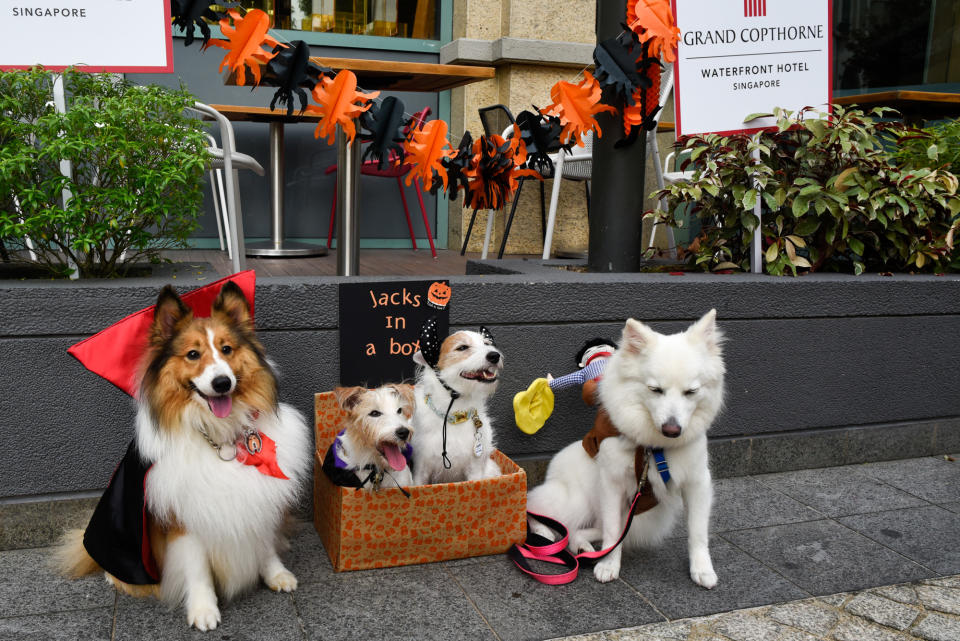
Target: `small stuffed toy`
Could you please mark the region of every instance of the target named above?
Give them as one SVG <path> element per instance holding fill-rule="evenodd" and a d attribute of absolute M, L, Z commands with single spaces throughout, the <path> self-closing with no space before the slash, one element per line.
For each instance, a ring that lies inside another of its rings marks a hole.
<path fill-rule="evenodd" d="M 579 370 L 554 379 L 549 373 L 546 378 L 538 378 L 524 391 L 516 394 L 513 401 L 516 423 L 519 429 L 528 434 L 533 434 L 541 428 L 552 413 L 554 406 L 554 391 L 579 385 L 583 387 L 583 398 L 589 405 L 593 405 L 596 382 L 601 378 L 608 359 L 616 349 L 615 340 L 595 338 L 586 342 L 577 353 L 576 358 Z"/>

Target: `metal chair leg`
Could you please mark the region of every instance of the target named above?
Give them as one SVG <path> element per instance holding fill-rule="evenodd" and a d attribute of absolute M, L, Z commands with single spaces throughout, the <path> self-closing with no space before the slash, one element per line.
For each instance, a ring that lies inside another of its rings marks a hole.
<path fill-rule="evenodd" d="M 584 181 L 586 198 L 587 216 L 589 220 L 590 210 L 591 198 L 589 184 L 589 180 Z"/>
<path fill-rule="evenodd" d="M 422 189 L 420 183 L 419 178 L 415 178 L 414 181 L 415 189 L 424 223 L 426 232 L 427 239 L 431 249 L 432 257 L 437 260 L 437 255 L 432 232 L 422 195 Z"/>
<path fill-rule="evenodd" d="M 327 248 L 330 249 L 332 245 L 332 241 L 334 232 L 336 216 L 337 196 L 336 186 L 335 188 L 332 200 L 328 233 Z"/>
<path fill-rule="evenodd" d="M 509 216 L 507 220 L 502 241 L 498 253 L 498 259 L 502 259 L 516 209 L 518 205 L 520 195 L 524 184 L 526 180 L 525 178 L 521 178 L 518 185 L 516 193 L 515 193 Z"/>
<path fill-rule="evenodd" d="M 401 178 L 398 176 L 396 179 L 408 227 L 413 250 L 417 250 L 418 249 L 412 224 Z"/>
<path fill-rule="evenodd" d="M 545 193 L 545 181 L 541 179 L 539 182 L 540 199 L 542 240 L 546 241 L 546 216 Z"/>
<path fill-rule="evenodd" d="M 474 209 L 471 218 L 463 243 L 460 254 L 462 257 L 465 253 L 469 240 L 475 221 L 478 209 Z"/>

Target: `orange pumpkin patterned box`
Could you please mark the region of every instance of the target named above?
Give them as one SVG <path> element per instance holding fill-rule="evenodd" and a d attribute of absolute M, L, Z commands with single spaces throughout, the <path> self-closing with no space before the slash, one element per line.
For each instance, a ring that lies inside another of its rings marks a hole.
<path fill-rule="evenodd" d="M 503 453 L 495 449 L 493 456 L 503 472 L 500 477 L 477 481 L 409 487 L 409 499 L 397 488 L 383 488 L 378 492 L 335 486 L 321 469 L 324 455 L 334 439 L 346 414 L 337 404 L 332 392 L 315 394 L 316 445 L 314 479 L 314 524 L 329 555 L 335 571 L 356 570 L 416 564 L 476 556 L 505 553 L 511 544 L 524 541 L 526 534 L 526 473 Z"/>

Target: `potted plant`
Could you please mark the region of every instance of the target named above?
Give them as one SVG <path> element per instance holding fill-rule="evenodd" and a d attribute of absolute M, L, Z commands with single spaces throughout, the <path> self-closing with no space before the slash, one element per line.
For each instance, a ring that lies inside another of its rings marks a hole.
<path fill-rule="evenodd" d="M 667 209 L 648 213 L 662 223 L 680 225 L 677 213 L 685 205 L 690 206 L 702 225 L 702 232 L 687 248 L 688 261 L 704 270 L 749 269 L 749 245 L 759 221 L 764 241 L 763 258 L 767 273 L 778 275 L 803 271 L 845 271 L 859 274 L 868 269 L 877 271 L 946 270 L 957 258 L 949 231 L 960 208 L 957 177 L 945 168 L 907 163 L 894 152 L 916 133 L 900 124 L 880 121 L 885 108 L 865 112 L 835 106 L 832 116 L 807 109 L 795 114 L 783 109 L 747 117 L 776 116 L 777 130 L 752 134 L 690 136 L 680 141 L 681 153 L 688 154 L 682 168 L 694 172 L 691 181 L 674 184 L 654 196 L 666 196 Z M 759 198 L 762 204 L 762 220 L 758 221 L 753 209 Z"/>
<path fill-rule="evenodd" d="M 189 234 L 196 228 L 202 200 L 203 173 L 207 155 L 202 124 L 184 111 L 195 101 L 186 90 L 173 91 L 155 86 L 140 87 L 115 77 L 68 70 L 62 75 L 68 102 L 66 113 L 60 113 L 52 107 L 52 73 L 38 69 L 0 73 L 0 240 L 4 246 L 1 260 L 39 265 L 51 276 L 66 276 L 76 269 L 82 277 L 111 277 L 123 275 L 136 263 L 159 260 L 162 249 L 185 246 Z M 71 171 L 61 172 L 61 161 L 69 161 Z"/>

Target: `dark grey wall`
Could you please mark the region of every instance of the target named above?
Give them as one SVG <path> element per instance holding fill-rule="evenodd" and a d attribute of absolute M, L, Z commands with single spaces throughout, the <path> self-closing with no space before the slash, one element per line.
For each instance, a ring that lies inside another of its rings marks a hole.
<path fill-rule="evenodd" d="M 323 170 L 336 163 L 336 148 L 313 137 L 315 124 L 285 125 L 285 230 L 289 238 L 326 238 L 336 174 L 326 175 Z M 268 107 L 275 91 L 271 87 L 251 88 L 224 86 L 222 73 L 217 71 L 225 51 L 214 47 L 202 52 L 198 42 L 184 48 L 182 38 L 174 38 L 174 74 L 126 74 L 127 78 L 135 83 L 179 87 L 181 83 L 203 103 Z M 266 237 L 270 236 L 268 124 L 259 123 L 234 123 L 238 150 L 256 158 L 268 172 L 262 178 L 248 171 L 241 172 L 241 194 L 245 237 Z M 398 187 L 395 180 L 365 176 L 361 178 L 360 231 L 363 238 L 409 238 Z M 319 56 L 353 58 L 370 58 L 416 62 L 437 62 L 438 55 L 432 54 L 321 47 L 311 47 L 312 53 Z M 395 95 L 404 102 L 408 114 L 429 105 L 435 118 L 438 113 L 438 95 L 433 93 L 383 92 L 380 96 Z M 216 238 L 217 230 L 210 190 L 207 186 L 201 227 L 194 236 Z M 426 236 L 414 189 L 404 186 L 417 238 Z M 436 198 L 425 193 L 424 201 L 431 228 L 436 229 Z"/>
<path fill-rule="evenodd" d="M 885 447 L 883 456 L 916 455 L 935 449 L 960 452 L 960 398 L 955 391 L 960 375 L 960 276 L 808 276 L 800 279 L 742 275 L 731 276 L 555 273 L 548 276 L 454 276 L 451 323 L 457 327 L 489 326 L 506 355 L 506 372 L 493 403 L 499 445 L 511 457 L 545 456 L 583 434 L 593 420 L 574 391 L 558 395 L 556 413 L 539 433 L 529 437 L 512 426 L 512 396 L 540 375 L 572 371 L 573 355 L 584 339 L 617 334 L 628 315 L 651 323 L 657 330 L 675 332 L 714 306 L 727 337 L 728 403 L 711 434 L 722 442 L 746 444 L 729 456 L 756 458 L 754 469 L 769 470 L 795 468 L 805 435 L 834 433 L 839 428 L 859 425 L 813 460 L 821 466 L 870 455 L 869 448 Z M 84 491 L 103 487 L 132 434 L 133 403 L 120 391 L 82 368 L 66 351 L 69 345 L 154 302 L 159 281 L 98 283 L 0 284 L 0 435 L 6 451 L 0 458 L 0 498 Z M 265 278 L 257 285 L 256 322 L 265 345 L 280 367 L 282 398 L 311 415 L 313 392 L 331 389 L 338 382 L 337 278 L 309 279 Z"/>

